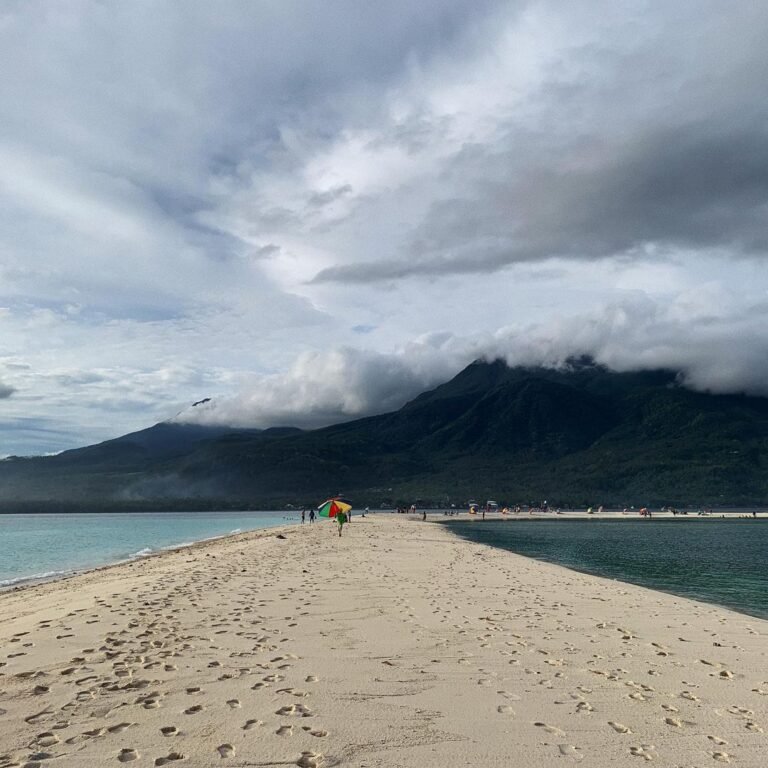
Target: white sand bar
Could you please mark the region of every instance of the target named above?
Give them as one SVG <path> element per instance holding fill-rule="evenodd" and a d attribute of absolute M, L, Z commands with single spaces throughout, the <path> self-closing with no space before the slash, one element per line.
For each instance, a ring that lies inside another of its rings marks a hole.
<path fill-rule="evenodd" d="M 768 623 L 709 605 L 575 572 L 458 539 L 440 525 L 382 515 L 356 518 L 340 540 L 329 522 L 284 529 L 245 534 L 0 595 L 0 766 L 97 766 L 130 763 L 137 766 L 441 766 L 639 766 L 645 764 L 696 768 L 724 763 L 763 768 L 768 761 Z"/>

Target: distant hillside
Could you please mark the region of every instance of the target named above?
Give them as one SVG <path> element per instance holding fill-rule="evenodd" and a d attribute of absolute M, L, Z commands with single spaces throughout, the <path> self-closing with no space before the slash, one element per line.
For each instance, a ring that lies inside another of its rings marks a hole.
<path fill-rule="evenodd" d="M 205 508 L 313 503 L 340 491 L 367 505 L 403 503 L 418 499 L 461 504 L 471 497 L 512 502 L 546 499 L 559 504 L 675 504 L 762 503 L 768 501 L 768 398 L 697 393 L 678 386 L 674 372 L 614 373 L 583 361 L 565 370 L 510 368 L 500 362 L 472 364 L 447 383 L 421 395 L 395 412 L 311 431 L 291 429 L 243 430 L 165 423 L 117 439 L 50 457 L 0 461 L 0 503 L 7 509 L 20 502 L 76 507 L 125 508 Z"/>

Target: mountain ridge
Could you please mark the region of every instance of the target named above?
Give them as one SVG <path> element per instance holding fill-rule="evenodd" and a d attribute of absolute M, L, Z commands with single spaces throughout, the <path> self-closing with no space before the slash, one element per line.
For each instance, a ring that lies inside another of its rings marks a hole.
<path fill-rule="evenodd" d="M 311 503 L 342 490 L 371 506 L 417 500 L 462 504 L 469 497 L 494 498 L 512 503 L 545 498 L 563 504 L 759 503 L 768 500 L 768 480 L 763 469 L 768 461 L 768 398 L 695 392 L 680 386 L 675 371 L 613 372 L 582 359 L 560 368 L 509 368 L 502 361 L 474 362 L 450 380 L 412 399 L 397 411 L 304 431 L 293 428 L 239 429 L 164 422 L 143 430 L 55 456 L 0 462 L 0 509 L 16 503 L 112 508 L 257 507 Z"/>

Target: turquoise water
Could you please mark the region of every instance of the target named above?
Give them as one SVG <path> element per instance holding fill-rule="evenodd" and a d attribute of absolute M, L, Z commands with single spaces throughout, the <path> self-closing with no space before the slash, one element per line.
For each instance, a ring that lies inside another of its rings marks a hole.
<path fill-rule="evenodd" d="M 445 524 L 462 537 L 588 573 L 621 580 L 691 598 L 721 605 L 748 614 L 768 619 L 768 519 L 706 520 L 561 520 L 449 522 Z"/>
<path fill-rule="evenodd" d="M 299 520 L 299 515 L 282 512 L 184 512 L 148 513 L 60 514 L 20 514 L 0 515 L 0 589 L 31 579 L 50 578 L 77 570 L 144 556 L 163 549 L 232 533 L 287 524 Z"/>

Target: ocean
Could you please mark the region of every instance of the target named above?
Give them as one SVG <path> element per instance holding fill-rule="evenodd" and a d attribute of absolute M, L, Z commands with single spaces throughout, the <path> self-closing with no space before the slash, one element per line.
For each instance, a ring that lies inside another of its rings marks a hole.
<path fill-rule="evenodd" d="M 137 558 L 176 546 L 239 532 L 288 524 L 299 520 L 299 512 L 233 512 L 214 512 L 17 514 L 0 515 L 0 589 L 31 580 L 53 578 L 79 570 Z"/>
<path fill-rule="evenodd" d="M 674 519 L 582 520 L 552 519 L 548 520 L 497 520 L 443 523 L 459 536 L 587 573 L 615 579 L 727 607 L 743 613 L 768 619 L 768 519 Z"/>

